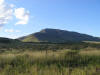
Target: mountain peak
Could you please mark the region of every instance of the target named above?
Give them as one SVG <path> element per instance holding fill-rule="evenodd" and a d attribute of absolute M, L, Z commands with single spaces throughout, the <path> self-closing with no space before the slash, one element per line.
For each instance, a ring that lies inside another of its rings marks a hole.
<path fill-rule="evenodd" d="M 65 30 L 60 30 L 60 29 L 52 29 L 52 28 L 46 28 L 40 31 L 40 32 L 64 32 Z M 67 30 L 66 30 L 67 31 Z"/>
<path fill-rule="evenodd" d="M 44 31 L 49 31 L 56 30 L 60 30 L 58 29 L 54 29 L 50 28 L 47 28 L 43 29 L 39 32 Z"/>

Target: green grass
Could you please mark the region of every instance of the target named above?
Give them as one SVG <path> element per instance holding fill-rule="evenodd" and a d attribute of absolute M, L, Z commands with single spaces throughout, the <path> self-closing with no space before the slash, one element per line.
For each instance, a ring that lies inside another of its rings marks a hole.
<path fill-rule="evenodd" d="M 82 50 L 80 53 L 80 51 L 72 50 L 60 50 L 58 51 L 47 51 L 49 52 L 44 51 L 40 52 L 42 51 L 31 51 L 17 52 L 19 51 L 11 52 L 5 52 L 0 54 L 0 75 L 100 75 L 100 55 L 86 55 L 82 54 Z"/>
<path fill-rule="evenodd" d="M 100 75 L 100 44 L 98 43 L 93 43 L 88 42 L 88 43 L 81 42 L 75 43 L 77 42 L 60 43 L 42 43 L 44 42 L 38 43 L 24 43 L 18 42 L 20 43 L 0 43 L 0 75 Z"/>
<path fill-rule="evenodd" d="M 29 36 L 23 40 L 21 41 L 26 42 L 39 42 L 39 41 L 36 37 L 31 35 L 32 36 Z M 34 39 L 34 40 L 33 41 L 33 39 Z"/>

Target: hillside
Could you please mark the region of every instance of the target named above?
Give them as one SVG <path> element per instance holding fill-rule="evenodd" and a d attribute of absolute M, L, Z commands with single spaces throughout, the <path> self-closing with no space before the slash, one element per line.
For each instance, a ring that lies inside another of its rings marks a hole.
<path fill-rule="evenodd" d="M 20 42 L 20 41 L 16 39 L 12 39 L 0 37 L 0 44 L 7 44 L 16 43 Z"/>
<path fill-rule="evenodd" d="M 82 34 L 77 32 L 73 32 L 64 30 L 56 29 L 44 29 L 39 32 L 34 33 L 24 37 L 19 38 L 19 40 L 23 41 L 24 42 L 58 42 L 56 43 L 61 42 L 59 43 L 71 41 L 73 42 L 86 41 L 100 41 L 100 39 L 96 37 L 91 36 L 86 34 Z"/>

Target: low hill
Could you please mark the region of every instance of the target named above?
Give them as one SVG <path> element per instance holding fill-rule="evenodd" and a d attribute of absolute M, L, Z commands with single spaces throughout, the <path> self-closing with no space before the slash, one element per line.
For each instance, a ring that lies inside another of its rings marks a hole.
<path fill-rule="evenodd" d="M 20 42 L 20 41 L 16 39 L 12 39 L 0 37 L 0 44 L 5 44 L 16 43 Z"/>
<path fill-rule="evenodd" d="M 34 33 L 24 37 L 19 38 L 19 40 L 23 41 L 24 42 L 56 42 L 58 43 L 61 42 L 59 43 L 71 41 L 73 42 L 86 41 L 100 41 L 100 38 L 94 37 L 86 34 L 82 34 L 77 32 L 73 32 L 64 30 L 56 29 L 44 29 L 39 32 Z"/>

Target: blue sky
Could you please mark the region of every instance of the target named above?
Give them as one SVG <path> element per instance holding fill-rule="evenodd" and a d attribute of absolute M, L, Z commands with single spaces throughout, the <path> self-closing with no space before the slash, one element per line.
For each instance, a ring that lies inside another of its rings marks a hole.
<path fill-rule="evenodd" d="M 4 3 L 10 6 L 10 8 L 8 8 L 8 10 L 11 9 L 13 10 L 10 15 L 12 18 L 6 21 L 8 22 L 1 26 L 0 31 L 0 37 L 16 38 L 19 37 L 27 35 L 41 30 L 41 29 L 50 28 L 62 29 L 65 30 L 74 31 L 91 35 L 95 36 L 100 37 L 100 0 L 5 0 L 2 6 Z M 21 12 L 22 10 L 23 14 L 19 15 Z M 16 13 L 15 15 L 15 11 L 17 11 Z M 2 18 L 1 16 L 0 20 Z M 16 10 L 18 9 L 19 11 Z M 20 16 L 23 15 L 25 16 Z M 3 0 L 0 0 L 1 1 Z"/>

